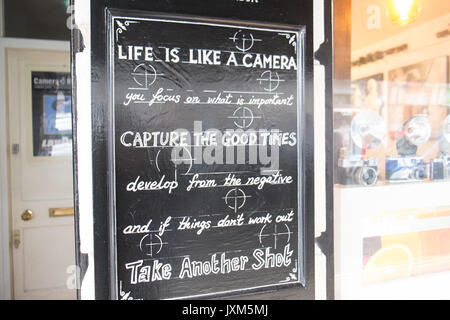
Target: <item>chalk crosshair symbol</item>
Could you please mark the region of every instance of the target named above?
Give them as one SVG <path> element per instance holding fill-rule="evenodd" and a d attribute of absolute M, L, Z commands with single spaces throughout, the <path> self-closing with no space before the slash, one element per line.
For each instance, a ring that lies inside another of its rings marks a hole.
<path fill-rule="evenodd" d="M 196 159 L 192 157 L 192 155 L 190 151 L 185 147 L 183 147 L 183 151 L 184 150 L 188 153 L 188 157 L 186 158 L 180 157 L 182 158 L 178 158 L 176 154 L 169 160 L 174 164 L 175 168 L 174 172 L 175 180 L 176 181 L 177 181 L 178 173 L 178 167 L 179 165 L 189 163 L 189 167 L 188 170 L 182 175 L 189 175 L 191 170 L 192 170 L 193 163 Z M 156 156 L 155 162 L 158 172 L 161 172 L 160 164 L 160 160 L 159 160 L 161 152 L 161 150 L 159 150 Z"/>
<path fill-rule="evenodd" d="M 252 197 L 247 195 L 246 195 L 242 189 L 238 188 L 234 188 L 234 189 L 229 190 L 225 197 L 223 197 L 227 206 L 231 209 L 233 209 L 236 214 L 237 210 L 242 208 L 245 204 L 247 199 Z"/>
<path fill-rule="evenodd" d="M 240 51 L 245 52 L 249 50 L 253 47 L 255 41 L 263 41 L 260 39 L 255 39 L 251 33 L 249 35 L 245 34 L 242 30 L 238 30 L 233 36 L 233 37 L 228 38 L 231 40 L 236 44 L 236 48 Z M 242 43 L 242 47 L 238 45 Z M 248 46 L 245 44 L 249 43 L 249 45 Z"/>
<path fill-rule="evenodd" d="M 153 257 L 154 254 L 159 254 L 162 249 L 163 245 L 168 243 L 162 241 L 162 239 L 156 234 L 154 235 L 150 233 L 151 234 L 146 234 L 141 240 L 139 246 L 141 251 L 147 255 Z M 155 253 L 153 247 L 160 247 L 156 250 L 157 252 Z M 154 237 L 155 235 L 157 242 L 154 242 Z M 146 241 L 144 243 L 144 240 L 148 240 Z M 144 249 L 147 248 L 147 250 Z"/>
<path fill-rule="evenodd" d="M 267 70 L 261 74 L 260 78 L 257 79 L 261 85 L 266 84 L 268 83 L 268 87 L 264 87 L 264 91 L 272 92 L 279 88 L 280 82 L 284 82 L 284 80 L 280 79 L 279 74 L 276 72 L 272 72 L 271 70 Z"/>
<path fill-rule="evenodd" d="M 195 160 L 190 152 L 187 148 L 183 147 L 184 150 L 188 153 L 188 157 L 186 158 L 180 157 L 182 158 L 178 158 L 176 154 L 173 156 L 175 157 L 170 160 L 174 163 L 175 167 L 175 181 L 177 181 L 178 171 L 178 163 L 181 164 L 188 162 L 189 163 L 189 167 L 187 171 L 183 174 L 187 176 L 190 172 L 192 168 L 193 162 Z"/>
<path fill-rule="evenodd" d="M 233 116 L 232 116 L 227 117 L 230 119 L 235 119 L 234 124 L 239 128 L 244 129 L 250 127 L 255 119 L 262 118 L 260 117 L 254 116 L 253 112 L 248 108 L 246 107 L 239 107 L 234 111 Z"/>
<path fill-rule="evenodd" d="M 277 224 L 275 224 L 274 227 L 274 232 L 270 233 L 263 233 L 263 232 L 267 225 L 264 225 L 260 232 L 259 236 L 259 240 L 262 246 L 265 247 L 263 243 L 263 238 L 273 237 L 274 249 L 277 249 L 277 246 L 280 236 L 284 236 L 287 235 L 287 239 L 286 243 L 289 243 L 290 239 L 290 236 L 292 233 L 289 228 L 287 224 L 284 224 L 286 228 L 287 232 L 278 232 Z"/>
<path fill-rule="evenodd" d="M 147 89 L 149 87 L 156 81 L 158 75 L 159 76 L 163 76 L 164 74 L 157 73 L 156 69 L 150 64 L 141 64 L 137 66 L 136 67 L 131 74 L 133 77 L 133 79 L 139 86 Z"/>

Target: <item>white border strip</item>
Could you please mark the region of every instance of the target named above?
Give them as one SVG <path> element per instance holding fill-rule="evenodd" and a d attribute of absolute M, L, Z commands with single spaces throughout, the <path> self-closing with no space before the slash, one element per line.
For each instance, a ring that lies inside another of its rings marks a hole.
<path fill-rule="evenodd" d="M 314 160 L 314 179 L 315 193 L 314 205 L 315 211 L 314 215 L 315 227 L 315 238 L 319 237 L 321 233 L 326 231 L 326 159 L 325 116 L 326 112 L 325 99 L 325 67 L 316 60 L 314 60 Z M 326 300 L 326 270 L 326 257 L 316 244 L 315 247 L 315 296 L 317 300 Z M 325 23 L 324 0 L 314 0 L 314 51 L 318 50 L 325 40 L 325 31 L 324 29 Z"/>
<path fill-rule="evenodd" d="M 84 276 L 82 283 L 78 284 L 81 300 L 95 300 L 94 246 L 93 213 L 93 199 L 92 162 L 91 97 L 91 64 L 90 1 L 82 0 L 74 0 L 75 20 L 76 24 L 80 30 L 83 38 L 84 50 L 76 54 L 76 64 L 75 68 L 76 82 L 76 86 L 77 140 L 76 152 L 77 154 L 77 168 L 79 221 L 78 219 L 79 228 L 80 254 L 88 254 L 88 267 Z"/>

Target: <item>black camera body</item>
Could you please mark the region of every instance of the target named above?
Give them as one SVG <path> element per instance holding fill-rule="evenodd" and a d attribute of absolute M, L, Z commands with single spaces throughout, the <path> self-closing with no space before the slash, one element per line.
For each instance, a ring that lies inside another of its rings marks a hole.
<path fill-rule="evenodd" d="M 385 168 L 385 172 L 386 180 L 393 182 L 411 182 L 422 181 L 427 178 L 427 165 L 424 161 L 423 157 L 415 156 L 391 156 L 386 158 Z"/>
<path fill-rule="evenodd" d="M 438 158 L 430 160 L 430 178 L 433 180 L 446 180 L 450 179 L 450 155 L 442 155 Z"/>
<path fill-rule="evenodd" d="M 364 159 L 360 158 L 344 158 L 338 160 L 338 175 L 339 183 L 343 185 L 351 185 L 372 186 L 376 184 L 378 180 L 378 160 L 375 158 Z"/>
<path fill-rule="evenodd" d="M 416 114 L 403 124 L 403 135 L 397 137 L 396 144 L 398 156 L 390 156 L 386 157 L 385 166 L 385 177 L 388 182 L 415 182 L 422 181 L 428 178 L 428 164 L 424 162 L 424 158 L 418 155 L 417 157 L 418 147 L 426 143 L 429 139 L 431 135 L 431 126 L 429 122 L 427 114 Z"/>

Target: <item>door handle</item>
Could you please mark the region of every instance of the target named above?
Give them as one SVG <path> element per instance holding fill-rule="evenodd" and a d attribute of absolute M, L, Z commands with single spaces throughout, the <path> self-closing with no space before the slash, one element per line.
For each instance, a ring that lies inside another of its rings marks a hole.
<path fill-rule="evenodd" d="M 21 241 L 20 230 L 14 230 L 13 237 L 13 244 L 15 249 L 18 249 L 20 245 Z"/>
<path fill-rule="evenodd" d="M 23 221 L 28 221 L 32 219 L 33 217 L 33 212 L 30 210 L 29 209 L 25 210 L 22 214 L 21 217 Z"/>

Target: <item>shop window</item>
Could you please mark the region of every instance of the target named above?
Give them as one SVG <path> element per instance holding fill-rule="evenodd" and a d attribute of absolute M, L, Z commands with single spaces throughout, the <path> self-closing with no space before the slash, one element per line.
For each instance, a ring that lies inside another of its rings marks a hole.
<path fill-rule="evenodd" d="M 4 0 L 5 35 L 6 37 L 39 39 L 60 40 L 65 40 L 69 41 L 70 37 L 70 29 L 67 27 L 70 26 L 70 0 Z"/>
<path fill-rule="evenodd" d="M 349 65 L 351 76 L 336 79 L 337 87 L 334 108 L 334 149 L 335 161 L 334 189 L 336 268 L 336 298 L 345 299 L 450 298 L 446 285 L 450 283 L 450 254 L 448 241 L 450 237 L 450 137 L 450 90 L 449 81 L 450 59 L 450 3 L 436 0 L 422 1 L 414 0 L 406 1 L 352 0 L 351 37 Z"/>

